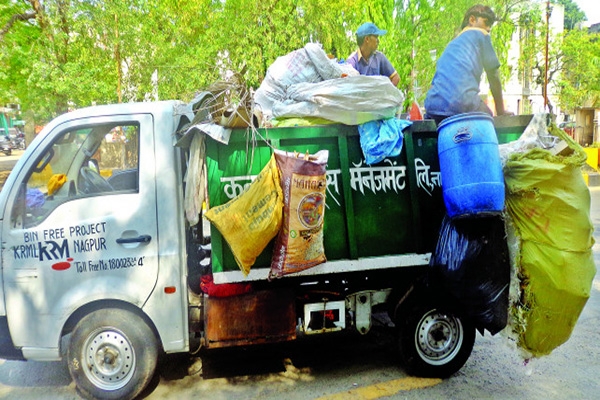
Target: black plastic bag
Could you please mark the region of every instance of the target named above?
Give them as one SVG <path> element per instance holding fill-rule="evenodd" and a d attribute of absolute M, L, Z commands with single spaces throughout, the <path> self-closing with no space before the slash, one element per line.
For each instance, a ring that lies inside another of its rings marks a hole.
<path fill-rule="evenodd" d="M 436 250 L 431 257 L 428 283 L 441 299 L 441 303 L 450 308 L 453 313 L 472 319 L 480 333 L 487 329 L 493 336 L 507 325 L 510 275 L 510 265 L 504 223 L 501 217 L 477 217 L 451 220 L 447 215 L 442 222 Z"/>

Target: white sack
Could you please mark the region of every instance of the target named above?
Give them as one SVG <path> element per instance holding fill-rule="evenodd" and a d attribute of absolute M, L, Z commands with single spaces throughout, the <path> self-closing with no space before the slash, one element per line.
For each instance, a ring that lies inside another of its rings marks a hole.
<path fill-rule="evenodd" d="M 317 83 L 300 83 L 293 85 L 288 88 L 286 100 L 273 102 L 273 117 L 278 118 L 303 117 L 319 117 L 349 125 L 358 125 L 369 121 L 390 118 L 395 116 L 403 103 L 404 97 L 400 91 L 392 84 L 388 77 L 380 76 L 363 76 L 359 75 L 345 78 L 333 79 Z"/>
<path fill-rule="evenodd" d="M 274 63 L 268 68 L 265 78 L 254 95 L 254 102 L 260 109 L 265 119 L 270 119 L 273 102 L 285 100 L 288 87 L 294 84 L 302 82 L 309 82 L 313 83 L 325 80 L 339 78 L 345 75 L 358 75 L 358 72 L 348 65 L 341 65 L 329 58 L 318 43 L 307 43 L 304 48 L 296 50 L 284 56 L 278 57 Z"/>

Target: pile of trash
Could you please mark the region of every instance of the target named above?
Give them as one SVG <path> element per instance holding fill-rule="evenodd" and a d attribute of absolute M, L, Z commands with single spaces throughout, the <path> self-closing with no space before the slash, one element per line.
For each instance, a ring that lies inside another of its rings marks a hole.
<path fill-rule="evenodd" d="M 519 140 L 499 146 L 505 185 L 505 209 L 499 216 L 467 222 L 447 218 L 443 221 L 438 244 L 431 261 L 432 282 L 449 297 L 448 307 L 474 321 L 480 332 L 487 330 L 494 334 L 504 329 L 528 358 L 546 355 L 568 339 L 589 296 L 596 269 L 592 254 L 593 226 L 590 220 L 590 195 L 580 171 L 586 157 L 581 147 L 554 125 L 546 126 L 546 115 L 535 115 Z M 191 136 L 190 156 L 185 197 L 188 221 L 192 226 L 197 224 L 204 197 L 206 168 L 203 163 L 205 135 L 227 145 L 233 128 L 252 130 L 253 138 L 261 135 L 257 129 L 284 126 L 338 123 L 358 126 L 361 147 L 368 165 L 380 162 L 386 157 L 398 155 L 402 147 L 402 132 L 411 122 L 396 118 L 404 98 L 387 77 L 361 76 L 350 66 L 329 58 L 318 44 L 310 43 L 304 47 L 278 58 L 269 68 L 262 84 L 254 93 L 244 84 L 242 72 L 199 93 L 192 103 L 196 117 L 183 133 L 202 132 Z M 274 149 L 272 159 L 243 193 L 225 204 L 209 209 L 205 215 L 221 233 L 229 245 L 241 271 L 247 276 L 256 259 L 271 240 L 276 238 L 269 279 L 306 269 L 325 261 L 322 232 L 325 195 L 326 175 L 327 152 L 312 154 L 285 153 Z M 294 193 L 289 184 L 291 173 L 306 180 L 310 193 Z"/>
<path fill-rule="evenodd" d="M 260 86 L 255 92 L 247 86 L 244 80 L 244 68 L 238 73 L 231 73 L 227 79 L 214 83 L 197 94 L 191 103 L 195 119 L 182 130 L 178 145 L 185 141 L 190 153 L 186 180 L 185 205 L 187 219 L 191 227 L 198 224 L 205 198 L 206 167 L 204 161 L 206 135 L 225 145 L 236 127 L 253 139 L 261 139 L 273 127 L 340 123 L 359 126 L 360 142 L 368 165 L 383 161 L 386 157 L 399 155 L 403 144 L 403 130 L 412 123 L 397 118 L 404 100 L 403 95 L 386 76 L 361 76 L 352 66 L 329 57 L 318 43 L 308 43 L 303 47 L 278 58 L 270 65 Z M 273 149 L 273 157 L 242 194 L 222 205 L 210 208 L 204 215 L 219 231 L 227 242 L 242 273 L 247 276 L 256 259 L 272 239 L 276 238 L 269 280 L 314 266 L 325 261 L 322 232 L 323 215 L 325 203 L 327 151 L 320 151 L 315 154 L 288 153 Z M 289 184 L 292 174 L 303 179 L 307 190 L 303 192 Z M 297 237 L 289 232 L 300 233 Z"/>
<path fill-rule="evenodd" d="M 473 320 L 480 333 L 487 330 L 493 335 L 503 330 L 516 345 L 525 359 L 547 355 L 568 340 L 589 297 L 596 270 L 592 252 L 594 227 L 590 219 L 590 194 L 581 172 L 587 156 L 582 148 L 554 124 L 546 125 L 546 115 L 540 114 L 534 116 L 519 140 L 498 146 L 503 170 L 506 196 L 504 214 L 498 217 L 463 220 L 453 220 L 448 217 L 443 221 L 437 247 L 431 259 L 429 281 L 445 300 L 445 304 L 454 312 Z"/>
<path fill-rule="evenodd" d="M 391 82 L 386 76 L 362 76 L 349 64 L 329 58 L 319 43 L 308 43 L 302 48 L 280 57 L 268 68 L 265 78 L 258 89 L 254 93 L 243 81 L 244 67 L 240 73 L 232 73 L 228 79 L 214 83 L 199 93 L 192 102 L 195 118 L 183 133 L 196 129 L 223 143 L 227 143 L 232 128 L 247 128 L 251 129 L 281 126 L 323 124 L 340 123 L 350 125 L 360 125 L 370 121 L 384 120 L 394 118 L 399 112 L 405 97 Z"/>
<path fill-rule="evenodd" d="M 567 341 L 589 297 L 596 270 L 592 252 L 594 227 L 590 219 L 590 194 L 580 170 L 586 161 L 586 155 L 582 148 L 560 129 L 553 124 L 547 127 L 544 115 L 536 115 L 519 140 L 502 146 L 506 187 L 506 221 L 509 249 L 515 274 L 511 290 L 511 302 L 509 323 L 511 335 L 528 358 L 550 354 L 552 350 Z"/>

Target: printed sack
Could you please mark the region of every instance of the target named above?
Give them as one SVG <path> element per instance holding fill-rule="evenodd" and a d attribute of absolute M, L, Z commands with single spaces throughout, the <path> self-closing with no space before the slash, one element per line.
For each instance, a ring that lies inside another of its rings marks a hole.
<path fill-rule="evenodd" d="M 327 182 L 326 173 L 326 166 L 328 158 L 328 150 L 320 151 L 313 155 L 292 153 L 275 150 L 275 157 L 280 173 L 280 180 L 284 198 L 282 227 L 277 237 L 274 248 L 269 279 L 304 270 L 326 261 L 323 245 L 323 225 Z"/>

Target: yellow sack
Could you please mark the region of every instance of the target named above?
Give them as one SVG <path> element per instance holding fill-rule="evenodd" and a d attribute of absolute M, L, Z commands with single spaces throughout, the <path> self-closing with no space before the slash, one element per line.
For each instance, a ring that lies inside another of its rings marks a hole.
<path fill-rule="evenodd" d="M 590 219 L 590 195 L 579 168 L 585 163 L 585 155 L 580 147 L 560 131 L 551 126 L 551 132 L 566 141 L 574 152 L 568 157 L 553 155 L 546 150 L 535 148 L 523 154 L 515 154 L 508 160 L 504 169 L 507 193 L 506 207 L 519 240 L 517 265 L 522 293 L 519 304 L 515 305 L 511 311 L 517 322 L 513 328 L 518 337 L 518 346 L 535 356 L 547 355 L 554 349 L 568 340 L 583 308 L 588 300 L 596 270 L 592 251 L 594 227 Z"/>
<path fill-rule="evenodd" d="M 50 179 L 47 184 L 48 194 L 50 196 L 54 194 L 56 192 L 66 183 L 67 179 L 67 178 L 65 174 L 54 174 Z"/>
<path fill-rule="evenodd" d="M 264 249 L 280 229 L 282 221 L 282 210 L 283 206 L 282 193 L 279 181 L 279 172 L 273 155 L 268 163 L 245 191 L 225 204 L 209 209 L 205 215 L 210 222 L 218 229 L 228 244 L 237 263 L 244 275 L 248 275 L 251 267 Z"/>

